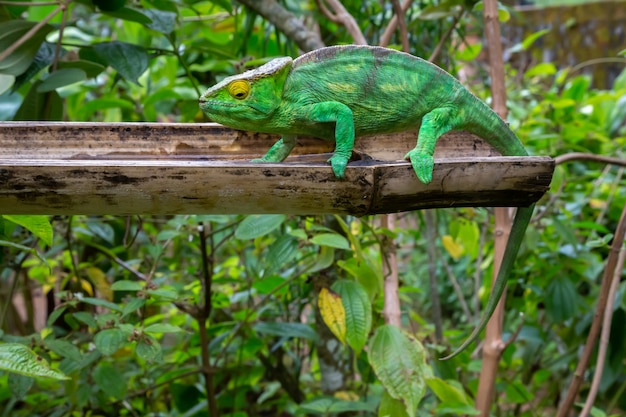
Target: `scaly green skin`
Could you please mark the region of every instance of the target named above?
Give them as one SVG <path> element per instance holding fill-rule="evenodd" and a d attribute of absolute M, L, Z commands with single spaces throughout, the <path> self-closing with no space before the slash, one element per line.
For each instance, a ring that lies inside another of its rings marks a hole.
<path fill-rule="evenodd" d="M 285 160 L 296 144 L 297 134 L 310 135 L 335 142 L 335 151 L 329 161 L 336 177 L 343 178 L 347 164 L 352 153 L 355 137 L 371 134 L 396 132 L 419 128 L 417 146 L 406 155 L 420 181 L 427 183 L 431 182 L 434 165 L 433 155 L 437 139 L 449 131 L 464 130 L 477 135 L 485 140 L 505 156 L 525 156 L 527 152 L 517 137 L 500 117 L 459 83 L 456 79 L 435 65 L 414 56 L 386 48 L 348 45 L 318 49 L 293 60 L 289 58 L 278 58 L 254 70 L 227 78 L 207 90 L 200 98 L 200 107 L 214 121 L 237 129 L 279 134 L 283 136 L 258 162 L 279 162 Z M 470 336 L 449 358 L 454 357 L 478 336 L 491 316 L 503 292 L 533 210 L 533 206 L 518 209 L 501 266 L 483 316 Z"/>

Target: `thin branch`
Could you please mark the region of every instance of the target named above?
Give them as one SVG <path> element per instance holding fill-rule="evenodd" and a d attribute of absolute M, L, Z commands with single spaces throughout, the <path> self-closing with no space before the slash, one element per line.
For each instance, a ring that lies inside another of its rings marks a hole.
<path fill-rule="evenodd" d="M 392 5 L 394 12 L 397 17 L 397 25 L 399 29 L 402 47 L 402 50 L 407 53 L 410 52 L 410 47 L 409 43 L 408 34 L 404 11 L 398 0 L 391 0 Z"/>
<path fill-rule="evenodd" d="M 502 339 L 502 327 L 506 295 L 503 293 L 486 327 L 482 356 L 483 360 L 479 380 L 479 384 L 476 399 L 476 407 L 482 417 L 488 417 L 495 393 L 495 385 L 499 362 L 505 345 Z M 491 82 L 492 107 L 505 121 L 507 112 L 506 101 L 506 89 L 504 77 L 504 69 L 498 12 L 498 0 L 484 0 L 484 6 L 483 13 L 486 39 L 488 45 Z M 495 209 L 495 250 L 492 285 L 494 284 L 507 246 L 512 222 L 508 208 L 499 207 Z"/>
<path fill-rule="evenodd" d="M 449 263 L 448 263 L 444 257 L 443 262 L 444 268 L 446 269 L 447 275 L 453 287 L 465 316 L 470 320 L 474 317 L 473 316 L 466 301 L 461 287 Z"/>
<path fill-rule="evenodd" d="M 207 398 L 207 410 L 210 416 L 218 417 L 219 413 L 215 395 L 215 389 L 212 369 L 210 361 L 210 353 L 208 349 L 210 342 L 206 326 L 211 312 L 212 306 L 211 300 L 212 296 L 213 260 L 214 253 L 213 234 L 210 238 L 211 246 L 210 244 L 211 253 L 207 254 L 207 249 L 205 229 L 205 225 L 201 223 L 198 226 L 198 232 L 200 243 L 202 266 L 202 280 L 201 280 L 204 298 L 199 309 L 199 314 L 197 318 L 199 330 L 199 335 L 201 343 L 201 351 L 202 369 L 204 377 L 205 387 Z"/>
<path fill-rule="evenodd" d="M 624 262 L 626 258 L 626 249 L 622 248 L 619 254 L 617 264 L 613 276 L 609 292 L 608 300 L 605 309 L 604 316 L 597 357 L 595 371 L 589 393 L 580 417 L 587 417 L 591 410 L 598 392 L 602 376 L 610 337 L 611 325 L 613 314 L 613 306 L 618 286 L 620 282 L 621 272 L 624 266 Z"/>
<path fill-rule="evenodd" d="M 439 56 L 447 40 L 451 37 L 454 30 L 466 12 L 464 7 L 459 13 L 454 15 L 452 23 L 450 26 L 441 38 L 433 51 L 428 59 L 429 62 L 434 62 Z"/>
<path fill-rule="evenodd" d="M 323 47 L 325 46 L 318 33 L 309 30 L 297 16 L 287 10 L 275 0 L 237 0 L 242 4 L 251 9 L 263 17 L 271 23 L 288 38 L 292 40 L 297 44 L 299 48 L 306 52 Z"/>
<path fill-rule="evenodd" d="M 626 167 L 626 159 L 593 154 L 587 153 L 569 153 L 561 155 L 554 158 L 555 160 L 555 164 L 557 165 L 572 161 L 588 161 L 597 162 L 616 165 Z"/>
<path fill-rule="evenodd" d="M 354 44 L 366 45 L 367 41 L 365 38 L 353 16 L 346 10 L 339 0 L 316 0 L 316 3 L 324 15 L 332 21 L 339 24 L 343 25 L 353 39 Z M 325 2 L 329 4 L 333 11 L 332 12 L 326 7 Z"/>
<path fill-rule="evenodd" d="M 613 242 L 607 260 L 602 280 L 598 302 L 592 323 L 583 352 L 577 366 L 573 376 L 565 398 L 558 411 L 557 417 L 567 417 L 577 397 L 580 386 L 583 380 L 584 374 L 591 356 L 594 350 L 603 320 L 603 316 L 608 300 L 611 284 L 617 265 L 619 256 L 626 234 L 626 206 L 624 206 L 613 238 Z"/>
<path fill-rule="evenodd" d="M 13 44 L 0 54 L 0 62 L 1 62 L 15 51 L 26 42 L 40 29 L 44 26 L 59 13 L 65 10 L 67 6 L 65 4 L 61 4 L 47 16 L 39 22 Z"/>
<path fill-rule="evenodd" d="M 380 40 L 379 45 L 385 47 L 389 45 L 391 38 L 395 32 L 398 26 L 398 16 L 396 13 L 391 19 Z M 414 0 L 405 0 L 401 7 L 404 14 L 410 7 Z"/>
<path fill-rule="evenodd" d="M 392 239 L 385 235 L 381 239 L 382 242 L 381 249 L 383 260 L 384 292 L 384 305 L 382 313 L 386 323 L 401 327 L 401 311 L 398 293 L 399 282 L 397 266 L 397 255 L 395 245 Z M 386 214 L 381 217 L 381 226 L 390 230 L 393 230 L 395 226 L 395 214 Z"/>
<path fill-rule="evenodd" d="M 426 226 L 427 243 L 426 247 L 428 259 L 428 268 L 430 289 L 432 304 L 432 319 L 435 326 L 435 337 L 437 344 L 441 343 L 443 336 L 443 329 L 441 305 L 438 288 L 436 268 L 437 256 L 435 243 L 437 240 L 437 226 L 435 210 L 425 210 L 424 215 Z M 458 295 L 461 300 L 462 292 Z"/>

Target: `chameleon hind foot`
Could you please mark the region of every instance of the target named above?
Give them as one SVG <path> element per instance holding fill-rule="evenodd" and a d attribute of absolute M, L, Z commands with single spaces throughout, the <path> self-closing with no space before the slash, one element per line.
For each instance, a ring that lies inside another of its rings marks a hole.
<path fill-rule="evenodd" d="M 418 178 L 422 183 L 427 184 L 432 181 L 432 174 L 434 167 L 434 158 L 430 154 L 414 149 L 405 154 L 405 159 L 409 159 Z"/>

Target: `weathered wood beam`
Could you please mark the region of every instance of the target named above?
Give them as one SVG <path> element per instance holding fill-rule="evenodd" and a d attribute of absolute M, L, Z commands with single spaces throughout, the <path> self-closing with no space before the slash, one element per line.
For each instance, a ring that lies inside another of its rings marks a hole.
<path fill-rule="evenodd" d="M 438 143 L 433 181 L 426 186 L 418 181 L 409 163 L 403 160 L 404 154 L 415 145 L 415 132 L 360 138 L 355 147 L 357 160 L 348 165 L 345 179 L 337 180 L 326 162 L 334 144 L 311 138 L 302 138 L 292 157 L 282 164 L 253 164 L 248 159 L 262 156 L 277 138 L 275 136 L 237 131 L 214 124 L 84 123 L 0 122 L 0 214 L 172 214 L 279 213 L 302 214 L 337 213 L 359 215 L 394 212 L 437 207 L 470 206 L 526 206 L 538 200 L 548 190 L 555 162 L 549 157 L 502 157 L 478 138 L 464 133 L 449 134 Z"/>

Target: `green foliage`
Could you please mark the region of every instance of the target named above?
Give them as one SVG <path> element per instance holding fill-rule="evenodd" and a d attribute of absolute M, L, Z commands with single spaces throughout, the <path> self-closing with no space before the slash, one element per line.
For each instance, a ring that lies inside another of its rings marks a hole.
<path fill-rule="evenodd" d="M 191 216 L 128 218 L 1 215 L 0 230 L 0 410 L 11 416 L 64 415 L 207 415 L 212 403 L 222 416 L 292 415 L 437 416 L 473 414 L 479 363 L 467 352 L 447 363 L 435 360 L 466 337 L 487 296 L 493 261 L 489 212 L 482 209 L 438 210 L 435 242 L 427 241 L 422 214 L 402 214 L 396 230 L 380 229 L 377 218 L 266 216 Z M 0 5 L 0 53 L 51 13 L 53 18 L 0 63 L 0 119 L 94 121 L 203 121 L 196 101 L 204 86 L 278 55 L 297 55 L 297 45 L 256 14 L 231 1 L 80 1 L 69 2 L 68 20 L 53 6 Z M 504 326 L 507 337 L 520 327 L 516 340 L 505 350 L 496 386 L 500 395 L 493 414 L 523 416 L 554 415 L 554 402 L 571 376 L 597 301 L 598 283 L 619 214 L 626 201 L 623 171 L 591 163 L 576 162 L 557 167 L 551 195 L 542 200 L 511 279 Z M 523 74 L 509 74 L 510 123 L 534 155 L 556 155 L 577 150 L 624 158 L 626 138 L 626 71 L 607 92 L 593 89 L 589 79 L 550 63 L 539 63 Z M 428 57 L 456 17 L 461 20 L 437 61 L 454 73 L 455 61 L 472 61 L 482 49 L 479 43 L 460 52 L 459 45 L 476 30 L 481 7 L 476 1 L 414 1 L 406 16 L 414 54 Z M 619 394 L 624 392 L 626 289 L 622 282 L 617 299 L 607 365 L 594 415 L 607 415 L 626 408 Z M 403 330 L 383 324 L 383 243 L 388 238 L 397 242 Z M 343 2 L 371 43 L 377 43 L 393 13 L 389 2 L 347 0 Z M 338 343 L 315 312 L 319 292 L 332 288 L 345 312 L 345 346 Z M 328 45 L 352 41 L 344 27 L 322 17 L 313 2 L 283 1 L 292 13 L 318 24 L 321 36 Z M 432 313 L 434 292 L 441 296 L 444 342 L 436 342 Z M 437 288 L 429 288 L 427 245 L 435 245 Z M 510 53 L 535 47 L 543 30 L 510 49 Z M 44 319 L 36 314 L 42 307 L 19 302 L 35 298 L 49 307 Z M 329 389 L 328 374 L 341 375 L 341 384 Z M 66 381 L 43 378 L 47 372 Z M 506 20 L 509 11 L 501 7 L 501 20 Z M 395 33 L 390 46 L 401 44 Z M 449 277 L 459 281 L 456 291 Z"/>

